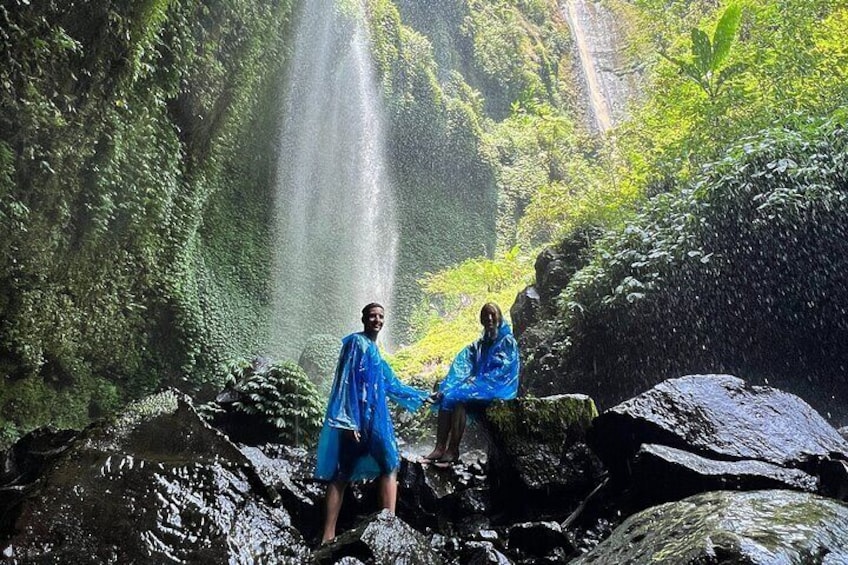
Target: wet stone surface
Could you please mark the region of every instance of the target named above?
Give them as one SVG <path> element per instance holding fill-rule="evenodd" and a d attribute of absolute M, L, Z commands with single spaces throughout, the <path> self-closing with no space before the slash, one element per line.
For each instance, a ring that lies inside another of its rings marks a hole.
<path fill-rule="evenodd" d="M 262 484 L 248 460 L 224 436 L 204 424 L 181 394 L 168 391 L 135 403 L 121 417 L 89 427 L 45 470 L 27 498 L 8 512 L 14 517 L 4 537 L 4 555 L 17 563 L 123 563 L 154 564 L 169 562 L 204 563 L 303 563 L 309 555 L 300 533 L 292 525 L 287 512 L 266 498 Z"/>
<path fill-rule="evenodd" d="M 677 448 L 716 460 L 757 460 L 788 468 L 799 468 L 815 475 L 820 462 L 833 455 L 848 460 L 848 442 L 805 402 L 796 396 L 770 387 L 750 386 L 741 379 L 728 375 L 692 375 L 662 382 L 648 391 L 605 412 L 594 421 L 590 435 L 590 444 L 614 473 L 625 474 L 628 462 L 643 444 L 658 444 Z"/>
<path fill-rule="evenodd" d="M 548 514 L 564 513 L 569 507 L 573 507 L 597 484 L 602 471 L 600 462 L 585 444 L 586 431 L 597 412 L 591 399 L 583 395 L 574 394 L 535 398 L 522 398 L 504 403 L 494 403 L 486 412 L 485 424 L 491 438 L 489 457 L 489 469 L 490 483 L 495 502 L 516 519 L 536 519 Z"/>
<path fill-rule="evenodd" d="M 809 492 L 817 492 L 820 483 L 816 477 L 797 469 L 787 468 L 757 460 L 724 461 L 705 458 L 679 449 L 651 444 L 641 446 L 632 464 L 633 483 L 639 485 L 639 495 L 653 503 L 664 502 L 711 490 L 753 490 L 771 488 L 786 488 Z"/>
<path fill-rule="evenodd" d="M 334 564 L 344 557 L 353 557 L 362 561 L 376 565 L 436 565 L 444 562 L 442 558 L 423 535 L 405 523 L 399 518 L 384 510 L 361 523 L 356 529 L 340 534 L 334 541 L 319 548 L 313 555 L 314 562 L 320 565 Z"/>
<path fill-rule="evenodd" d="M 573 563 L 577 565 L 624 563 L 654 563 L 662 565 L 677 565 L 681 563 L 743 563 L 755 565 L 826 563 L 848 563 L 848 505 L 812 494 L 781 490 L 765 490 L 746 492 L 716 491 L 653 507 L 631 516 L 620 525 L 607 540 Z"/>

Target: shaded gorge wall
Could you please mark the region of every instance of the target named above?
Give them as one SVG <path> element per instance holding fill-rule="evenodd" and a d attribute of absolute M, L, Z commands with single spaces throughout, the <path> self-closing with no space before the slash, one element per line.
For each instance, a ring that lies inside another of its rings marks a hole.
<path fill-rule="evenodd" d="M 58 427 L 77 427 L 129 399 L 169 383 L 193 390 L 216 377 L 217 360 L 257 347 L 266 323 L 268 295 L 269 180 L 274 119 L 269 119 L 279 65 L 283 60 L 289 2 L 207 1 L 77 2 L 71 9 L 57 2 L 20 3 L 3 10 L 2 67 L 0 74 L 0 337 L 0 419 L 5 440 L 47 421 Z"/>

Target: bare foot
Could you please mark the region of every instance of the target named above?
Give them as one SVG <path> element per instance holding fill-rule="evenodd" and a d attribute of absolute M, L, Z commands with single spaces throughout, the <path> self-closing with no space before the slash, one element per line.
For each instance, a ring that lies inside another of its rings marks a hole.
<path fill-rule="evenodd" d="M 440 460 L 444 456 L 445 450 L 437 447 L 429 454 L 422 458 L 426 461 L 434 462 Z"/>

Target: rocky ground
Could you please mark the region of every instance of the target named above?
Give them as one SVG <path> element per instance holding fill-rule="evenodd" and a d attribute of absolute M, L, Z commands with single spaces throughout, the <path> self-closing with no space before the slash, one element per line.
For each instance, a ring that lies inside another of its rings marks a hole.
<path fill-rule="evenodd" d="M 249 445 L 235 443 L 196 414 L 189 398 L 171 390 L 136 403 L 120 417 L 98 423 L 79 433 L 41 430 L 28 435 L 6 452 L 0 492 L 2 555 L 8 563 L 476 563 L 817 563 L 848 564 L 848 441 L 799 398 L 773 388 L 752 386 L 728 375 L 700 375 L 668 380 L 598 416 L 593 400 L 581 395 L 526 398 L 491 406 L 480 422 L 489 441 L 486 451 L 467 451 L 460 464 L 442 469 L 407 456 L 398 475 L 401 487 L 397 516 L 378 511 L 373 485 L 356 485 L 347 491 L 337 540 L 317 548 L 324 486 L 310 479 L 314 456 L 306 450 L 275 444 Z"/>

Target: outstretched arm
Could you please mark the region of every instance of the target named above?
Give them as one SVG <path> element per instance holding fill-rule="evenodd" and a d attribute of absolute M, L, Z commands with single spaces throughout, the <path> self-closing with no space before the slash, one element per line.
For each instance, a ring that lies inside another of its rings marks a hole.
<path fill-rule="evenodd" d="M 401 382 L 392 369 L 384 360 L 383 362 L 383 371 L 386 393 L 388 397 L 408 411 L 414 411 L 419 409 L 428 397 L 429 393 Z"/>

